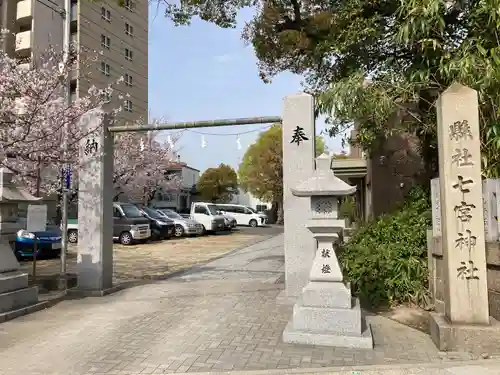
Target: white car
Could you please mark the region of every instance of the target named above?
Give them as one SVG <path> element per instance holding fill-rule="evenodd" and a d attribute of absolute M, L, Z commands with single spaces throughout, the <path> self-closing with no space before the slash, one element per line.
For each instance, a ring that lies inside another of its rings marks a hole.
<path fill-rule="evenodd" d="M 215 204 L 202 202 L 193 202 L 191 206 L 191 218 L 202 224 L 204 232 L 213 232 L 224 231 L 226 228 L 224 216 L 220 214 Z"/>
<path fill-rule="evenodd" d="M 242 205 L 230 204 L 216 204 L 218 210 L 225 214 L 229 215 L 235 218 L 237 222 L 237 225 L 244 225 L 254 227 L 262 226 L 266 225 L 267 219 L 266 215 L 259 214 L 252 210 L 248 207 Z"/>

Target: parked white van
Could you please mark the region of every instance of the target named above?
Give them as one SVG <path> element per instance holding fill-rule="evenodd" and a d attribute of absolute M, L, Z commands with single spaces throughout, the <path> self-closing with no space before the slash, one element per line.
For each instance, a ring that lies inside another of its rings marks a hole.
<path fill-rule="evenodd" d="M 262 226 L 266 225 L 267 219 L 266 215 L 257 213 L 249 208 L 245 206 L 241 205 L 229 204 L 217 204 L 217 209 L 223 213 L 231 216 L 235 218 L 237 222 L 237 225 L 248 225 L 253 227 Z"/>
<path fill-rule="evenodd" d="M 225 221 L 224 216 L 221 215 L 215 204 L 202 202 L 193 202 L 191 206 L 191 210 L 190 214 L 191 218 L 198 222 L 202 224 L 205 232 L 210 232 L 225 231 Z"/>

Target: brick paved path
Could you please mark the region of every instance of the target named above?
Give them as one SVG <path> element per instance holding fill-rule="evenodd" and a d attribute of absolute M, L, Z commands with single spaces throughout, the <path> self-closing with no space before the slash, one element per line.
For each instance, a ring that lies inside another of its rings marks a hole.
<path fill-rule="evenodd" d="M 14 320 L 0 325 L 0 375 L 22 375 L 152 374 L 233 370 L 281 369 L 290 368 L 315 368 L 328 366 L 439 362 L 443 360 L 427 335 L 382 317 L 370 317 L 375 341 L 375 350 L 352 350 L 284 344 L 281 339 L 282 332 L 291 315 L 291 306 L 276 304 L 276 297 L 284 287 L 279 282 L 283 265 L 282 236 L 278 236 L 193 270 L 175 279 L 132 288 L 107 297 L 65 301 L 47 310 Z M 470 359 L 467 354 L 454 354 L 443 359 Z"/>

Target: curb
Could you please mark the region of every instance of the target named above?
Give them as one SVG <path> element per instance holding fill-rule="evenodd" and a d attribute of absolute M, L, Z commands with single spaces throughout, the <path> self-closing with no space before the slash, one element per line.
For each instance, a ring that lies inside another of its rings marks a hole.
<path fill-rule="evenodd" d="M 340 373 L 361 375 L 367 371 L 376 371 L 376 374 L 382 374 L 381 371 L 388 371 L 401 370 L 400 374 L 410 375 L 412 369 L 422 370 L 425 369 L 444 369 L 466 367 L 468 371 L 481 370 L 480 366 L 487 365 L 493 365 L 500 366 L 500 360 L 496 359 L 477 359 L 479 360 L 461 361 L 446 361 L 431 363 L 395 364 L 389 365 L 372 365 L 350 366 L 323 367 L 319 368 L 272 369 L 262 370 L 251 370 L 225 371 L 176 373 L 176 375 L 267 375 L 322 374 L 340 374 Z M 418 373 L 424 373 L 419 371 Z"/>

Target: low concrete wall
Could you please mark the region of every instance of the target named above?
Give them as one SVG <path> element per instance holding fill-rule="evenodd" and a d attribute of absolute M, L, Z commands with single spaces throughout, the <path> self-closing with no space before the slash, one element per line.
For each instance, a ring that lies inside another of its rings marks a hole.
<path fill-rule="evenodd" d="M 429 278 L 429 287 L 437 313 L 444 313 L 445 272 L 441 242 L 441 237 L 433 237 L 432 230 L 427 230 Z M 487 270 L 487 277 L 490 315 L 500 321 L 500 242 L 486 242 L 486 248 Z"/>

